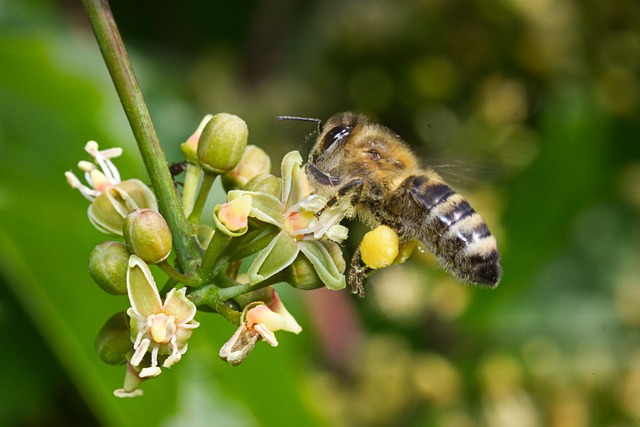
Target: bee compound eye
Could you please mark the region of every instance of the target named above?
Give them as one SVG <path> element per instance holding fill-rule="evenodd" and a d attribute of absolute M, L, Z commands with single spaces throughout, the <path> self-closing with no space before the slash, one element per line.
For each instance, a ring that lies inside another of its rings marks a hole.
<path fill-rule="evenodd" d="M 330 147 L 335 143 L 340 141 L 347 137 L 351 132 L 351 128 L 346 126 L 335 126 L 328 131 L 325 135 L 322 140 L 322 144 L 321 144 L 323 151 L 328 149 Z"/>

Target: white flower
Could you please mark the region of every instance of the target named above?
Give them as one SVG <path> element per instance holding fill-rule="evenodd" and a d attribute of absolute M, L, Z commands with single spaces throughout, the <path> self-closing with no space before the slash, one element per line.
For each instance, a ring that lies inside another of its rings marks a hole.
<path fill-rule="evenodd" d="M 268 305 L 261 301 L 252 302 L 245 307 L 241 316 L 240 326 L 228 342 L 224 344 L 220 351 L 220 357 L 233 366 L 240 364 L 254 347 L 258 339 L 263 339 L 273 346 L 278 345 L 274 332 L 283 330 L 297 334 L 301 332 L 302 328 L 284 306 L 276 292 L 272 288 L 272 299 Z"/>
<path fill-rule="evenodd" d="M 158 211 L 156 198 L 153 193 L 142 181 L 135 179 L 121 181 L 119 173 L 111 159 L 120 156 L 123 152 L 121 148 L 112 148 L 100 151 L 95 141 L 89 141 L 84 148 L 93 158 L 94 162 L 80 161 L 77 166 L 84 172 L 87 185 L 83 184 L 77 176 L 70 171 L 64 173 L 69 185 L 74 189 L 78 189 L 83 196 L 92 202 L 88 209 L 88 216 L 93 225 L 100 231 L 107 234 L 122 235 L 123 220 L 131 210 L 139 208 L 146 208 Z"/>
<path fill-rule="evenodd" d="M 301 251 L 314 266 L 320 279 L 328 288 L 336 290 L 344 288 L 346 284 L 343 272 L 339 269 L 326 246 L 335 245 L 347 237 L 347 228 L 339 224 L 347 212 L 338 206 L 327 207 L 327 200 L 320 196 L 311 194 L 305 175 L 301 169 L 302 158 L 296 150 L 284 156 L 281 166 L 282 180 L 280 198 L 264 193 L 239 190 L 230 191 L 227 198 L 231 201 L 244 196 L 251 196 L 251 207 L 248 215 L 260 221 L 279 227 L 280 231 L 274 238 L 255 258 L 248 271 L 248 275 L 250 283 L 258 283 L 285 269 L 294 261 Z M 323 209 L 321 216 L 316 214 Z"/>
<path fill-rule="evenodd" d="M 139 374 L 140 378 L 156 376 L 160 374 L 162 370 L 158 366 L 158 355 L 168 355 L 162 366 L 168 368 L 180 360 L 181 356 L 187 351 L 187 342 L 191 335 L 193 330 L 199 326 L 198 322 L 193 320 L 196 312 L 196 307 L 185 295 L 186 288 L 178 290 L 172 289 L 167 296 L 163 305 L 153 277 L 147 265 L 139 257 L 132 255 L 129 260 L 129 267 L 127 275 L 127 288 L 131 306 L 127 312 L 130 317 L 132 339 L 134 343 L 134 353 L 130 362 L 133 367 L 138 366 L 147 352 L 151 353 L 151 365 L 142 369 Z"/>
<path fill-rule="evenodd" d="M 92 201 L 104 191 L 109 188 L 121 182 L 119 172 L 111 160 L 112 158 L 119 157 L 123 152 L 122 148 L 117 147 L 99 151 L 97 142 L 93 141 L 89 141 L 85 146 L 85 150 L 94 159 L 94 163 L 83 161 L 78 162 L 78 166 L 84 173 L 85 179 L 89 185 L 84 185 L 71 171 L 65 172 L 65 176 L 69 185 L 73 188 L 78 189 L 85 198 Z"/>

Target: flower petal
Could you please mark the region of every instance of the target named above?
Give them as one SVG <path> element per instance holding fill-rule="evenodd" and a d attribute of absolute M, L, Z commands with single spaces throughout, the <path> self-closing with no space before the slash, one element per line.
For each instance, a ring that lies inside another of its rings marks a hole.
<path fill-rule="evenodd" d="M 234 232 L 247 227 L 247 221 L 250 211 L 252 203 L 252 197 L 246 194 L 229 202 L 220 205 L 216 216 L 227 229 Z"/>
<path fill-rule="evenodd" d="M 254 330 L 267 342 L 272 346 L 274 347 L 278 346 L 278 342 L 273 331 L 269 329 L 269 328 L 262 324 L 257 324 L 254 326 Z"/>
<path fill-rule="evenodd" d="M 117 188 L 126 193 L 129 199 L 127 201 L 127 206 L 131 206 L 130 210 L 137 208 L 147 208 L 158 211 L 157 201 L 155 196 L 148 186 L 138 179 L 128 179 L 117 184 L 112 188 Z"/>
<path fill-rule="evenodd" d="M 129 265 L 127 273 L 127 289 L 129 297 L 133 310 L 140 316 L 145 317 L 162 311 L 162 304 L 156 284 L 149 268 L 144 261 L 135 255 L 131 255 L 129 259 Z"/>
<path fill-rule="evenodd" d="M 302 252 L 309 260 L 313 265 L 319 277 L 328 289 L 337 290 L 345 288 L 346 284 L 345 277 L 339 269 L 328 250 L 320 241 L 312 240 L 298 241 L 299 248 Z"/>
<path fill-rule="evenodd" d="M 231 338 L 220 348 L 219 356 L 233 366 L 236 366 L 242 362 L 254 347 L 260 336 L 256 333 L 253 333 L 244 326 L 242 323 Z"/>
<path fill-rule="evenodd" d="M 272 310 L 264 304 L 260 304 L 250 309 L 247 313 L 244 320 L 248 325 L 250 327 L 260 324 L 274 332 L 283 329 L 285 326 L 285 318 Z"/>
<path fill-rule="evenodd" d="M 194 303 L 187 298 L 185 294 L 186 292 L 186 287 L 178 290 L 172 289 L 166 297 L 163 309 L 164 313 L 169 316 L 174 316 L 176 325 L 179 325 L 191 321 L 195 316 L 197 309 Z"/>
<path fill-rule="evenodd" d="M 229 211 L 228 205 L 237 201 L 243 200 L 245 196 L 234 199 L 234 201 L 226 203 L 222 205 L 216 205 L 214 209 L 213 219 L 217 230 L 231 237 L 237 237 L 245 234 L 248 230 L 248 214 L 241 217 L 235 215 Z M 250 204 L 246 209 L 250 212 Z M 245 197 L 250 198 L 250 195 Z"/>
<path fill-rule="evenodd" d="M 281 202 L 275 197 L 271 195 L 263 193 L 238 190 L 233 190 L 228 193 L 228 199 L 230 202 L 238 198 L 246 195 L 251 196 L 252 200 L 249 216 L 253 217 L 261 221 L 277 226 L 281 228 L 283 221 L 283 207 Z"/>
<path fill-rule="evenodd" d="M 285 210 L 297 203 L 301 199 L 304 197 L 303 191 L 303 187 L 301 179 L 300 167 L 302 163 L 302 158 L 298 151 L 293 151 L 286 154 L 283 159 L 281 165 L 282 186 L 281 199 L 285 206 Z"/>
<path fill-rule="evenodd" d="M 108 196 L 108 191 L 99 194 L 88 208 L 88 216 L 91 223 L 101 232 L 108 234 L 118 235 L 122 236 L 123 220 L 125 215 L 121 215 L 115 208 L 112 203 L 112 199 Z"/>
<path fill-rule="evenodd" d="M 285 231 L 281 231 L 257 256 L 249 268 L 248 273 L 249 282 L 253 284 L 260 282 L 284 269 L 294 261 L 299 251 L 298 242 L 294 239 Z"/>
<path fill-rule="evenodd" d="M 273 294 L 271 303 L 269 305 L 269 309 L 276 313 L 282 317 L 284 322 L 281 329 L 292 333 L 299 334 L 302 330 L 302 328 L 295 319 L 288 311 L 282 302 L 275 290 L 273 290 Z"/>

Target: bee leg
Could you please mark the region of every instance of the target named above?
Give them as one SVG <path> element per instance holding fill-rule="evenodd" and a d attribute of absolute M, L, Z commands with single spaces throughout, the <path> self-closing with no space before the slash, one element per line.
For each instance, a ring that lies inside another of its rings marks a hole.
<path fill-rule="evenodd" d="M 341 199 L 347 195 L 347 194 L 352 193 L 351 204 L 353 205 L 357 202 L 360 197 L 362 191 L 363 183 L 362 179 L 358 178 L 348 182 L 341 187 L 334 196 L 329 199 L 323 208 L 321 208 L 315 215 L 318 219 L 326 209 L 334 205 Z"/>
<path fill-rule="evenodd" d="M 351 260 L 350 267 L 347 279 L 352 294 L 356 294 L 358 297 L 363 298 L 365 294 L 363 283 L 367 275 L 372 270 L 363 263 L 361 256 L 360 247 L 359 247 L 354 253 Z"/>

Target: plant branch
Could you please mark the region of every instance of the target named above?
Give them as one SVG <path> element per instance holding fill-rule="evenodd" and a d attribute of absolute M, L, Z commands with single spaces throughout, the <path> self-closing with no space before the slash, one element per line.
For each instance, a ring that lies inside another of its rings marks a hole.
<path fill-rule="evenodd" d="M 83 0 L 85 11 L 92 25 L 99 46 L 133 132 L 159 203 L 160 210 L 170 226 L 176 252 L 181 269 L 186 273 L 193 273 L 200 263 L 200 254 L 190 225 L 184 215 L 178 199 L 164 153 L 157 136 L 146 105 L 107 0 Z"/>

